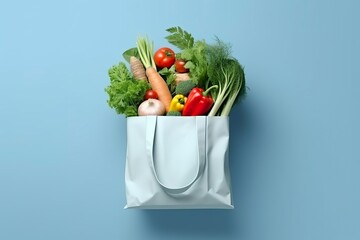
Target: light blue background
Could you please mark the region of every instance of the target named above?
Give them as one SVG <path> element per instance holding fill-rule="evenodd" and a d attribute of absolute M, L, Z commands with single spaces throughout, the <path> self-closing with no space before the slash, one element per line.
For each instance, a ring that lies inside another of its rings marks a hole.
<path fill-rule="evenodd" d="M 74 0 L 52 1 L 13 1 L 2 2 L 0 11 L 0 240 L 127 239 L 235 239 L 258 240 L 360 240 L 360 103 L 360 27 L 360 0 L 319 0 L 289 1 L 282 0 L 228 1 L 183 0 L 179 1 L 85 1 Z M 151 211 L 123 210 L 125 203 L 124 186 L 125 128 L 126 120 L 107 107 L 105 88 L 109 83 L 107 69 L 122 60 L 121 53 L 134 45 L 137 35 L 146 34 L 160 47 L 165 44 L 166 28 L 181 25 L 198 39 L 206 39 L 211 42 L 215 35 L 233 44 L 233 53 L 245 67 L 249 91 L 246 101 L 234 108 L 231 114 L 231 139 L 230 152 L 235 211 L 196 210 L 192 211 Z"/>

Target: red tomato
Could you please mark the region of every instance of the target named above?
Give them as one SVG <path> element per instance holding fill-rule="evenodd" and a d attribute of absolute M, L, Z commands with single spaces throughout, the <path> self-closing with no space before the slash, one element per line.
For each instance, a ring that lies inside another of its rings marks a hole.
<path fill-rule="evenodd" d="M 144 100 L 153 99 L 158 99 L 158 93 L 157 95 L 156 91 L 149 89 L 151 90 L 146 91 L 145 95 L 144 96 Z"/>
<path fill-rule="evenodd" d="M 190 70 L 186 68 L 185 67 L 186 61 L 181 59 L 177 59 L 175 62 L 175 71 L 179 73 L 186 73 Z"/>
<path fill-rule="evenodd" d="M 165 47 L 164 47 L 157 50 L 154 55 L 154 60 L 157 67 L 162 68 L 166 68 L 164 67 L 170 68 L 175 62 L 175 54 L 173 50 L 169 48 Z"/>

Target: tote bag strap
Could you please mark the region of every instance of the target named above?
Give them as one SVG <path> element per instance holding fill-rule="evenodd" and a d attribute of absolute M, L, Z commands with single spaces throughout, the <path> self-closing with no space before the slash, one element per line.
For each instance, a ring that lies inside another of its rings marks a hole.
<path fill-rule="evenodd" d="M 146 123 L 146 152 L 147 158 L 150 162 L 150 166 L 152 169 L 156 180 L 161 186 L 165 191 L 171 194 L 179 194 L 184 192 L 191 187 L 202 174 L 203 173 L 206 161 L 206 116 L 196 116 L 196 126 L 197 132 L 196 130 L 197 144 L 197 170 L 195 175 L 191 178 L 189 180 L 185 185 L 176 187 L 169 187 L 162 183 L 159 178 L 154 165 L 154 158 L 153 154 L 155 135 L 156 134 L 157 116 L 147 116 Z"/>

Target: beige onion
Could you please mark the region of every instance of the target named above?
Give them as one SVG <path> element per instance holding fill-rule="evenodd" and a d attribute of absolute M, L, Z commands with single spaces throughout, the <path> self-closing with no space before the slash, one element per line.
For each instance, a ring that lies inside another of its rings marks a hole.
<path fill-rule="evenodd" d="M 146 116 L 155 115 L 159 116 L 160 115 L 164 115 L 166 112 L 165 106 L 160 100 L 154 99 L 148 99 L 141 103 L 138 108 L 138 115 L 141 116 Z"/>

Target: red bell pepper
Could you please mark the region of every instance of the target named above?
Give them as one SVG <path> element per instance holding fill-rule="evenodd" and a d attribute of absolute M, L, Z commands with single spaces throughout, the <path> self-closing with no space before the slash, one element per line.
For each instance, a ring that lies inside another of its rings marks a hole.
<path fill-rule="evenodd" d="M 201 88 L 196 87 L 191 90 L 189 94 L 183 110 L 182 113 L 183 116 L 193 116 L 204 115 L 209 111 L 212 106 L 214 102 L 213 98 L 209 95 L 208 94 L 211 89 L 219 87 L 216 84 L 205 91 Z"/>

